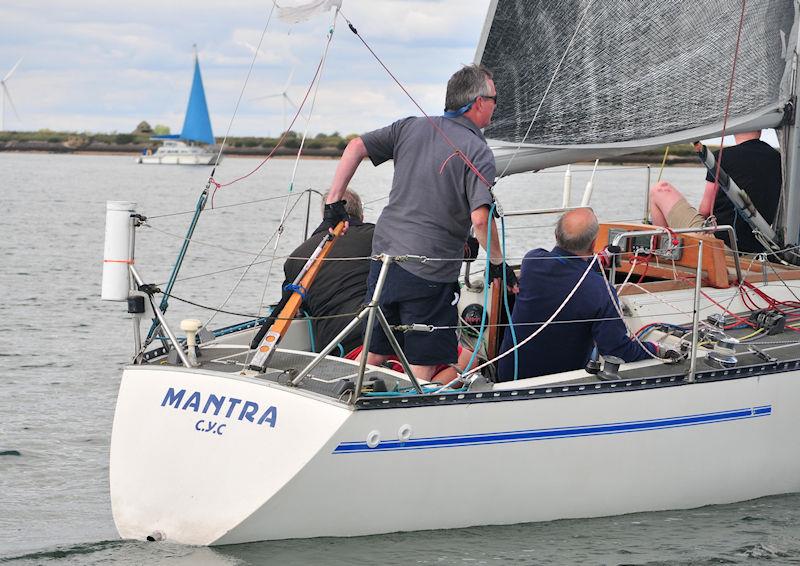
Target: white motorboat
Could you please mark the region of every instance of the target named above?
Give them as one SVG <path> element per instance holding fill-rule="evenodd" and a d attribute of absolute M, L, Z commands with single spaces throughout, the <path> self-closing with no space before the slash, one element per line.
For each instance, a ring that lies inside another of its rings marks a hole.
<path fill-rule="evenodd" d="M 149 154 L 145 153 L 137 157 L 137 163 L 152 164 L 193 165 L 210 165 L 214 164 L 217 157 L 217 153 L 213 152 L 206 146 L 196 145 L 177 139 L 166 139 L 163 136 L 156 138 L 163 143 L 154 152 Z"/>
<path fill-rule="evenodd" d="M 215 141 L 212 130 L 209 115 L 200 69 L 198 56 L 195 49 L 194 74 L 190 94 L 181 134 L 152 136 L 151 140 L 161 143 L 154 152 L 149 149 L 137 157 L 137 163 L 148 164 L 196 165 L 211 165 L 217 163 L 217 158 L 221 159 L 221 153 L 213 150 Z"/>
<path fill-rule="evenodd" d="M 248 320 L 231 327 L 209 330 L 190 320 L 180 323 L 187 338 L 178 338 L 166 316 L 166 302 L 208 192 L 204 191 L 160 306 L 153 299 L 159 290 L 145 284 L 146 263 L 133 257 L 135 231 L 141 220 L 133 203 L 108 203 L 103 299 L 125 301 L 139 321 L 153 322 L 146 337 L 136 328 L 136 355 L 122 375 L 111 440 L 110 483 L 113 516 L 121 537 L 213 545 L 275 539 L 357 535 L 589 517 L 720 504 L 800 490 L 800 447 L 794 438 L 800 423 L 800 330 L 799 269 L 790 265 L 800 237 L 797 127 L 791 109 L 797 69 L 797 2 L 749 1 L 741 21 L 755 21 L 747 30 L 751 42 L 765 41 L 771 49 L 746 48 L 746 53 L 706 27 L 685 31 L 689 19 L 716 2 L 668 2 L 669 20 L 651 3 L 623 1 L 610 3 L 494 0 L 477 56 L 495 69 L 497 89 L 515 100 L 488 133 L 498 139 L 498 171 L 532 170 L 577 158 L 596 157 L 720 133 L 728 111 L 708 107 L 689 81 L 681 84 L 666 97 L 644 98 L 641 109 L 602 97 L 607 71 L 631 79 L 612 65 L 621 61 L 613 33 L 667 26 L 669 33 L 685 32 L 668 45 L 682 52 L 666 58 L 663 44 L 651 41 L 630 63 L 633 69 L 654 57 L 669 68 L 639 78 L 646 83 L 687 66 L 692 54 L 713 51 L 718 58 L 739 56 L 743 68 L 771 68 L 760 80 L 758 96 L 732 108 L 729 123 L 740 132 L 757 125 L 780 128 L 787 189 L 780 231 L 785 246 L 743 261 L 710 234 L 730 227 L 666 233 L 652 226 L 603 222 L 597 246 L 617 246 L 609 283 L 620 284 L 621 317 L 634 332 L 682 354 L 668 363 L 656 359 L 622 365 L 610 358 L 599 367 L 495 384 L 491 372 L 504 326 L 500 292 L 472 281 L 466 268 L 459 309 L 482 303 L 481 332 L 476 341 L 483 367 L 461 376 L 466 385 L 445 387 L 420 381 L 411 375 L 330 356 L 341 336 L 313 354 L 306 319 L 295 320 L 264 368 L 255 363 L 250 343 L 261 320 Z M 583 89 L 588 102 L 571 112 L 593 107 L 596 93 L 620 116 L 637 113 L 638 119 L 618 124 L 633 127 L 646 114 L 665 126 L 651 135 L 627 132 L 621 143 L 615 131 L 598 138 L 602 124 L 566 148 L 545 139 L 560 116 L 548 114 L 540 131 L 532 128 L 550 86 L 530 74 L 530 53 L 549 57 L 551 75 L 558 76 L 558 60 L 571 61 L 569 45 L 583 56 L 596 52 L 604 58 L 574 72 L 580 75 L 594 69 Z M 674 108 L 696 108 L 710 116 L 701 126 L 665 120 Z M 384 322 L 374 300 L 381 292 L 380 279 L 372 302 L 357 316 L 372 325 Z M 571 42 L 556 34 L 530 32 L 537 25 L 576 30 Z M 701 76 L 707 88 L 728 84 L 721 71 Z M 656 258 L 646 273 L 634 257 L 643 252 Z M 505 215 L 533 216 L 554 210 L 505 211 Z M 391 262 L 416 259 L 382 256 L 384 271 Z M 587 38 L 579 33 L 588 14 Z M 767 307 L 753 310 L 754 297 Z M 551 42 L 549 51 L 535 42 Z"/>

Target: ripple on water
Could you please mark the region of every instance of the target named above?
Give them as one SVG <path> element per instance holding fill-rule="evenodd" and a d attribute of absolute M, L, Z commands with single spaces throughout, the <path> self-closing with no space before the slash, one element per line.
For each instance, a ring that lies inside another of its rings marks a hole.
<path fill-rule="evenodd" d="M 777 548 L 775 546 L 762 543 L 755 543 L 757 544 L 747 545 L 738 549 L 736 553 L 747 558 L 760 559 L 766 559 L 785 558 L 791 556 L 787 552 Z"/>

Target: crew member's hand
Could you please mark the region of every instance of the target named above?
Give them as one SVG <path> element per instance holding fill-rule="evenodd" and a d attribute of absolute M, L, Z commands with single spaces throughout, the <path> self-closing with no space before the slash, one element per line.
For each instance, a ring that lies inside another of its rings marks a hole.
<path fill-rule="evenodd" d="M 607 269 L 611 267 L 612 263 L 614 260 L 614 256 L 609 250 L 607 245 L 598 253 L 598 261 L 603 269 Z"/>
<path fill-rule="evenodd" d="M 344 228 L 342 234 L 346 233 L 349 226 L 349 216 L 345 210 L 346 200 L 341 200 L 333 203 L 325 204 L 324 209 L 322 226 L 323 225 L 328 228 L 329 233 L 333 234 L 333 230 L 341 221 L 345 222 Z"/>
<path fill-rule="evenodd" d="M 490 263 L 489 275 L 490 279 L 495 280 L 498 284 L 502 283 L 503 278 L 503 274 L 505 271 L 506 284 L 508 291 L 516 295 L 519 291 L 518 280 L 512 268 L 507 263 L 503 262 L 499 264 Z"/>

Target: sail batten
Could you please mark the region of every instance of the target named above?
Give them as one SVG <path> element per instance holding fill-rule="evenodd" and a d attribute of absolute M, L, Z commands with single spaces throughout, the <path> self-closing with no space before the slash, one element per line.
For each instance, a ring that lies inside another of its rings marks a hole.
<path fill-rule="evenodd" d="M 689 140 L 700 131 L 712 136 L 721 131 L 736 45 L 741 3 L 717 0 L 647 2 L 640 0 L 494 0 L 476 58 L 492 70 L 501 101 L 486 132 L 487 138 L 515 146 L 524 142 L 525 166 L 514 163 L 507 173 L 553 165 L 556 153 L 584 158 L 630 153 L 661 144 Z M 796 0 L 751 0 L 747 1 L 728 121 L 730 133 L 752 123 L 771 128 L 781 123 L 783 107 L 789 99 L 790 60 L 796 35 Z M 552 76 L 556 76 L 528 135 L 528 129 Z M 547 164 L 537 162 L 534 154 L 548 155 Z"/>

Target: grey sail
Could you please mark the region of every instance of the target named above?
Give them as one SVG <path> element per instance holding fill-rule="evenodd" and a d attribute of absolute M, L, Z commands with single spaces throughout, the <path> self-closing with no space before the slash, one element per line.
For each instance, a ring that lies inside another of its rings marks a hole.
<path fill-rule="evenodd" d="M 635 0 L 493 0 L 475 59 L 492 69 L 500 99 L 492 125 L 485 130 L 498 160 L 498 172 L 509 174 L 583 160 L 625 154 L 657 146 L 717 136 L 722 129 L 741 15 L 741 2 L 729 0 L 667 0 L 660 2 Z M 792 60 L 797 45 L 797 0 L 748 0 L 746 4 L 728 120 L 728 133 L 778 126 L 785 120 L 785 107 L 791 98 Z"/>

